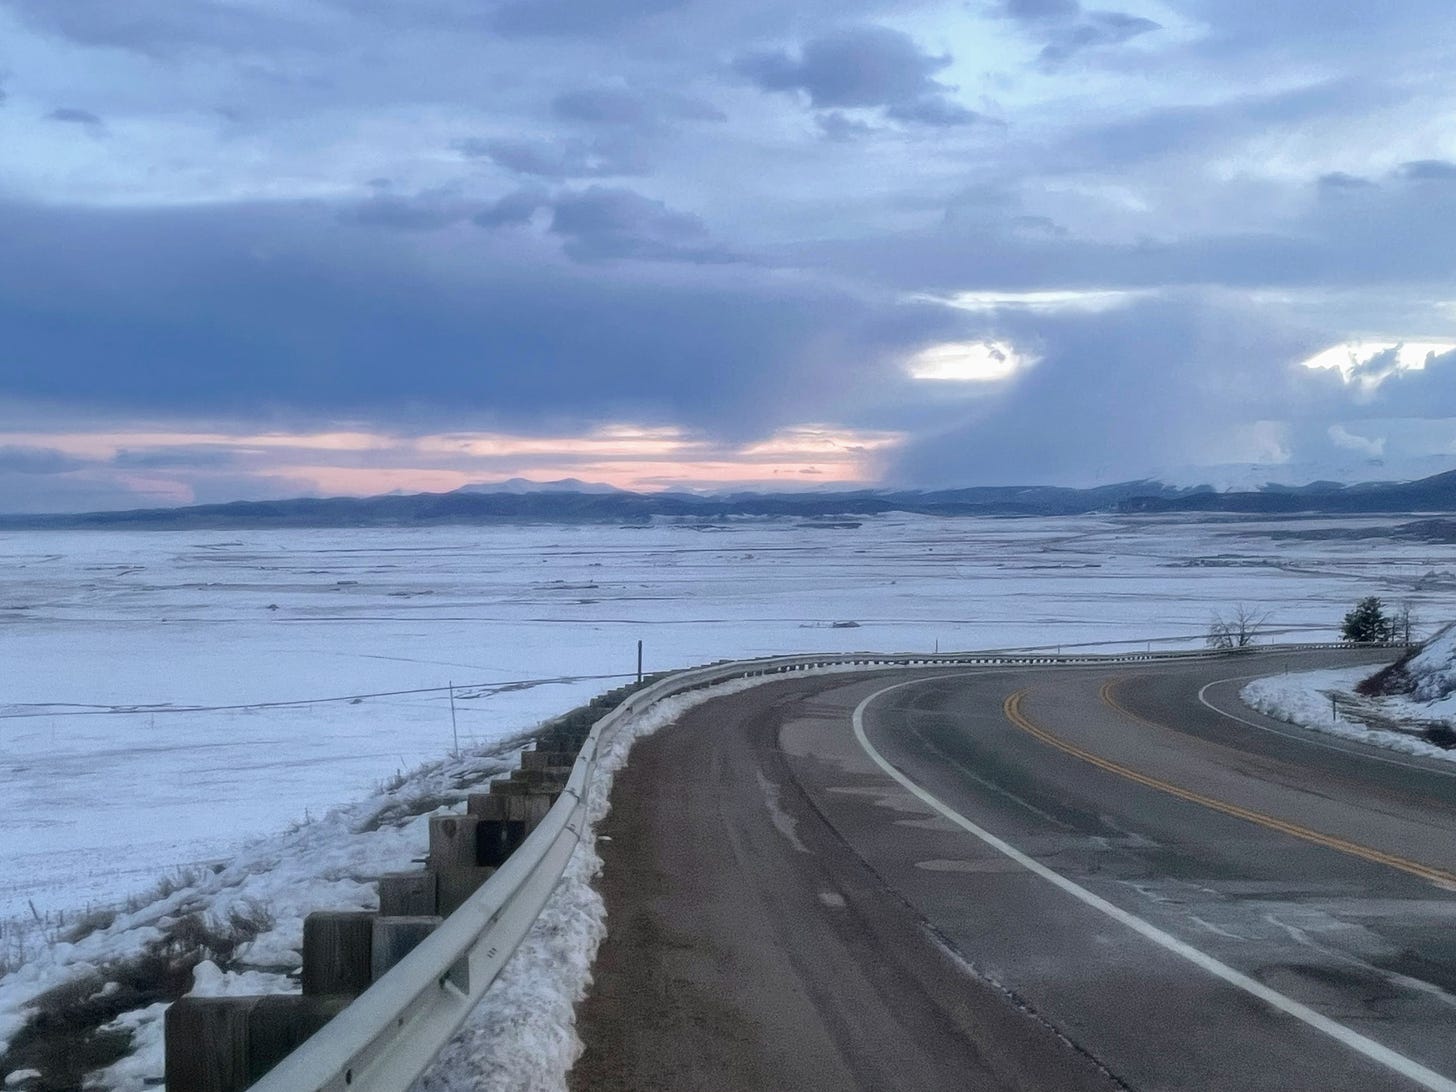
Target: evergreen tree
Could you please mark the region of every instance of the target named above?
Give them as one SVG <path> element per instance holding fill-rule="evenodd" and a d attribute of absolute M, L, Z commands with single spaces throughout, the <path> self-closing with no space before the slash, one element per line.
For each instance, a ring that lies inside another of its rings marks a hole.
<path fill-rule="evenodd" d="M 1388 641 L 1392 639 L 1393 622 L 1385 613 L 1383 603 L 1378 597 L 1369 596 L 1362 599 L 1344 616 L 1341 634 L 1343 640 L 1363 643 Z"/>

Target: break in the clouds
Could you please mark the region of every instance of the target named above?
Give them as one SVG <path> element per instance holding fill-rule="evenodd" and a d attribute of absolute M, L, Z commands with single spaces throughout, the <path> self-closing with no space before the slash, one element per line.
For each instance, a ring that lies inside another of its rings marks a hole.
<path fill-rule="evenodd" d="M 1216 480 L 1228 464 L 1268 463 L 1270 477 L 1396 476 L 1456 461 L 1456 84 L 1442 46 L 1456 26 L 1449 4 L 1420 0 L 1396 6 L 1242 0 L 856 0 L 695 4 L 677 0 L 319 0 L 315 3 L 0 0 L 0 509 L 46 509 L 458 485 L 521 475 L 632 484 L 1087 482 L 1156 474 Z"/>

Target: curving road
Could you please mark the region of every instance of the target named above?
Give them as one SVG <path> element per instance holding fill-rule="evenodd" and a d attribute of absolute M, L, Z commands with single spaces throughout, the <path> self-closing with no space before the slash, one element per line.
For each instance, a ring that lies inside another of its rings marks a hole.
<path fill-rule="evenodd" d="M 1178 664 L 892 672 L 791 678 L 707 703 L 635 748 L 602 828 L 609 930 L 577 1021 L 587 1049 L 571 1075 L 575 1089 L 1456 1089 L 1456 778 L 1451 767 L 1311 735 L 1262 717 L 1237 703 L 1238 677 L 1378 660 L 1372 653 L 1262 653 Z"/>

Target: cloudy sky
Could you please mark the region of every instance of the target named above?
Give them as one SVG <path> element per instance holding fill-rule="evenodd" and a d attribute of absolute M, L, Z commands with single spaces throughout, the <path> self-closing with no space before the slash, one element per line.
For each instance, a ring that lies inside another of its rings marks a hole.
<path fill-rule="evenodd" d="M 1412 476 L 1456 467 L 1456 88 L 1449 55 L 1456 19 L 1449 0 L 1377 5 L 1328 0 L 976 0 L 186 0 L 0 0 L 0 511 L 66 510 L 296 495 L 451 489 L 470 482 L 572 476 L 639 488 L 1105 482 L 1153 475 L 1217 482 L 1231 464 L 1273 464 L 1275 478 Z"/>

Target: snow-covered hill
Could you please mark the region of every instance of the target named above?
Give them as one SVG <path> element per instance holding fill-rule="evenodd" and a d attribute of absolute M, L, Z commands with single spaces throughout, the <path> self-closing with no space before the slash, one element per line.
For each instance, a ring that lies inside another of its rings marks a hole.
<path fill-rule="evenodd" d="M 1362 691 L 1372 696 L 1401 696 L 1412 702 L 1430 705 L 1438 703 L 1456 705 L 1456 622 L 1442 628 L 1408 659 L 1403 660 L 1368 680 L 1369 685 L 1362 685 Z"/>
<path fill-rule="evenodd" d="M 1352 452 L 1348 458 L 1323 460 L 1319 462 L 1247 463 L 1214 465 L 1159 467 L 1150 470 L 1148 478 L 1170 487 L 1189 488 L 1206 485 L 1219 492 L 1256 492 L 1268 489 L 1278 490 L 1301 489 L 1316 483 L 1338 483 L 1349 485 L 1378 482 L 1400 482 L 1415 481 L 1456 468 L 1456 462 L 1449 454 L 1408 457 L 1373 457 Z"/>

